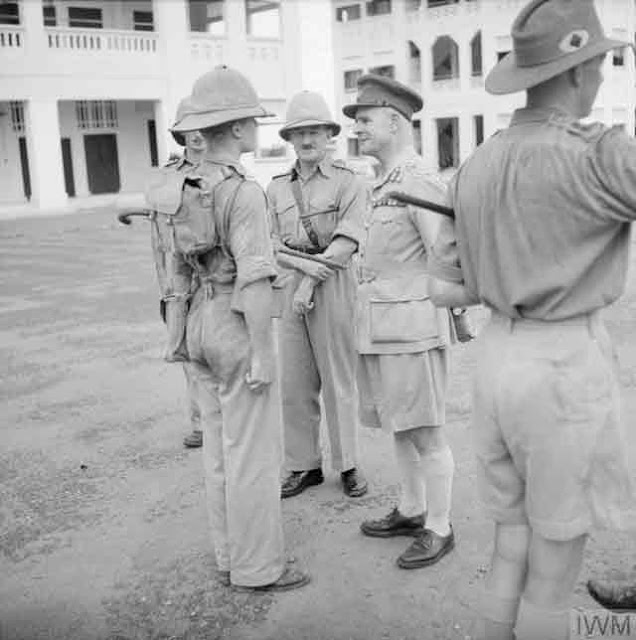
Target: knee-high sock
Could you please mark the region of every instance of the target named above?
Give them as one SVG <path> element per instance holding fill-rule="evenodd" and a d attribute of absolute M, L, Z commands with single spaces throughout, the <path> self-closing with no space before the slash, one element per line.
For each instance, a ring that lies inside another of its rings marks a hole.
<path fill-rule="evenodd" d="M 395 453 L 401 488 L 399 510 L 402 515 L 411 517 L 426 512 L 426 493 L 423 478 L 420 455 L 410 438 L 404 433 L 396 433 L 394 437 Z"/>
<path fill-rule="evenodd" d="M 517 616 L 520 601 L 520 597 L 504 598 L 498 595 L 486 588 L 482 595 L 480 611 L 483 621 L 484 628 L 482 636 L 483 640 L 514 640 L 514 628 Z"/>
<path fill-rule="evenodd" d="M 554 610 L 535 605 L 522 597 L 519 608 L 515 630 L 515 636 L 517 640 L 567 640 L 569 636 L 569 610 L 561 608 Z"/>
<path fill-rule="evenodd" d="M 422 469 L 426 487 L 428 503 L 428 512 L 426 524 L 427 528 L 442 536 L 448 535 L 450 531 L 450 515 L 452 495 L 452 487 L 454 471 L 454 461 L 451 449 L 446 443 L 441 446 L 425 451 L 421 458 Z"/>

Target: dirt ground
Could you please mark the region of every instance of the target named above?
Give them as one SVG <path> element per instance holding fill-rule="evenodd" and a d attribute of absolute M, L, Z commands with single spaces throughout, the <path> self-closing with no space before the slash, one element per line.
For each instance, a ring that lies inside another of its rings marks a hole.
<path fill-rule="evenodd" d="M 184 380 L 180 366 L 163 363 L 160 354 L 164 333 L 157 314 L 156 289 L 145 222 L 124 229 L 109 211 L 63 217 L 0 222 L 0 339 L 3 401 L 0 524 L 0 637 L 4 640 L 464 640 L 475 637 L 475 606 L 489 557 L 491 528 L 479 508 L 468 430 L 470 377 L 474 358 L 471 346 L 455 349 L 448 405 L 448 431 L 456 460 L 453 517 L 458 549 L 433 568 L 406 572 L 395 567 L 395 560 L 409 540 L 369 540 L 358 533 L 361 520 L 386 513 L 398 491 L 390 442 L 383 434 L 363 432 L 361 446 L 371 491 L 360 500 L 345 499 L 333 472 L 324 484 L 283 503 L 287 548 L 313 575 L 307 588 L 274 596 L 236 593 L 217 584 L 206 519 L 200 451 L 184 451 L 180 440 L 187 430 L 183 400 Z M 636 455 L 636 432 L 631 416 L 636 403 L 636 283 L 630 282 L 628 295 L 609 312 L 610 330 L 616 342 L 630 444 Z M 620 579 L 636 573 L 636 540 L 624 534 L 597 533 L 591 539 L 574 603 L 579 607 L 595 608 L 583 588 L 590 574 Z"/>

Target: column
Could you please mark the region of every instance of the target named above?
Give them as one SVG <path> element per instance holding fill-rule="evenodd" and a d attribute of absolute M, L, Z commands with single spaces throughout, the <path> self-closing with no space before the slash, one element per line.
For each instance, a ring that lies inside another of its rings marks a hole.
<path fill-rule="evenodd" d="M 67 195 L 65 189 L 61 149 L 58 105 L 56 99 L 31 99 L 26 102 L 26 125 L 28 153 L 33 195 L 32 202 L 36 203 L 40 209 L 53 209 L 64 207 L 67 203 Z"/>
<path fill-rule="evenodd" d="M 161 63 L 165 71 L 165 81 L 164 94 L 154 101 L 159 160 L 161 164 L 166 161 L 170 151 L 178 149 L 168 129 L 173 123 L 180 100 L 191 93 L 194 79 L 190 71 L 190 60 L 191 52 L 189 36 L 190 30 L 187 0 L 153 0 L 152 6 L 156 32 L 159 36 L 159 44 L 162 58 Z"/>
<path fill-rule="evenodd" d="M 172 150 L 177 150 L 178 146 L 171 135 L 168 130 L 174 119 L 174 114 L 169 114 L 164 101 L 156 99 L 153 103 L 153 109 L 156 129 L 158 158 L 160 167 L 168 160 L 169 155 Z M 179 153 L 183 152 L 179 149 Z"/>
<path fill-rule="evenodd" d="M 46 35 L 44 27 L 43 10 L 41 1 L 23 0 L 20 3 L 21 26 L 24 27 L 26 35 L 25 47 L 28 51 L 29 56 L 38 55 L 42 55 L 47 48 Z"/>

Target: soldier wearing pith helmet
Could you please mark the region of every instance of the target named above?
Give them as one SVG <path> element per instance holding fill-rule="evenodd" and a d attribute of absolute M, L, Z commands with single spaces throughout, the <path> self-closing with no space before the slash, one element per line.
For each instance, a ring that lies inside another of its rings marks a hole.
<path fill-rule="evenodd" d="M 610 341 L 603 323 L 603 309 L 620 297 L 625 285 L 631 223 L 636 219 L 636 143 L 619 128 L 579 121 L 589 115 L 602 82 L 605 53 L 628 45 L 606 37 L 592 0 L 534 0 L 525 6 L 512 26 L 513 51 L 490 72 L 485 88 L 494 95 L 527 91 L 526 107 L 516 111 L 509 126 L 479 147 L 454 176 L 450 192 L 456 220 L 444 222 L 432 256 L 432 295 L 437 304 L 482 303 L 491 309 L 491 320 L 484 331 L 474 382 L 472 425 L 484 502 L 495 525 L 494 552 L 481 606 L 486 638 L 561 640 L 568 638 L 570 598 L 580 570 L 586 538 L 595 527 L 624 528 L 634 524 L 634 500 L 618 411 L 618 392 Z"/>
<path fill-rule="evenodd" d="M 363 181 L 343 164 L 328 157 L 328 144 L 341 128 L 333 119 L 324 98 L 316 92 L 302 91 L 290 100 L 280 136 L 293 145 L 298 159 L 289 170 L 273 179 L 267 190 L 271 223 L 276 246 L 297 252 L 294 256 L 279 250 L 277 255 L 278 263 L 289 276 L 279 336 L 282 365 L 282 388 L 286 475 L 280 492 L 283 498 L 297 495 L 309 487 L 324 482 L 320 441 L 320 399 L 322 395 L 330 446 L 332 468 L 339 472 L 344 494 L 358 498 L 367 492 L 367 484 L 359 468 L 358 415 L 356 399 L 354 329 L 351 320 L 354 311 L 355 283 L 351 261 L 352 255 L 357 252 L 363 233 L 362 222 L 368 202 L 367 189 Z M 312 256 L 337 263 L 342 268 L 331 268 L 312 259 Z"/>
<path fill-rule="evenodd" d="M 186 399 L 187 411 L 192 431 L 183 438 L 184 445 L 189 448 L 198 448 L 202 447 L 201 412 L 198 399 L 198 388 L 195 380 L 191 374 L 189 363 L 184 362 L 183 367 L 186 380 Z M 193 131 L 183 134 L 170 131 L 176 143 L 184 148 L 183 156 L 170 162 L 166 167 L 178 172 L 187 171 L 199 162 L 205 153 L 206 146 L 204 138 L 199 131 Z M 189 101 L 185 98 L 179 102 L 175 118 L 175 124 L 179 122 L 189 108 Z"/>
<path fill-rule="evenodd" d="M 190 260 L 201 284 L 192 298 L 186 329 L 187 350 L 200 388 L 203 407 L 204 455 L 208 507 L 218 567 L 224 580 L 239 588 L 259 591 L 292 589 L 306 584 L 310 577 L 285 561 L 279 491 L 279 473 L 281 462 L 280 401 L 274 345 L 272 281 L 277 274 L 270 235 L 265 194 L 255 181 L 248 179 L 240 162 L 240 154 L 254 150 L 256 143 L 256 118 L 270 115 L 259 102 L 256 92 L 247 78 L 234 70 L 222 65 L 201 76 L 194 84 L 188 110 L 172 130 L 178 134 L 200 129 L 209 147 L 203 160 L 182 185 L 181 205 L 194 214 L 203 210 L 215 235 L 211 249 Z"/>
<path fill-rule="evenodd" d="M 412 116 L 424 106 L 421 96 L 397 80 L 367 74 L 359 79 L 356 101 L 343 108 L 344 115 L 354 119 L 361 153 L 375 157 L 379 161 L 380 171 L 372 190 L 372 207 L 362 251 L 356 320 L 359 361 L 358 378 L 362 425 L 383 429 L 392 435 L 401 484 L 400 503 L 384 518 L 362 522 L 362 534 L 374 537 L 414 536 L 415 540 L 396 561 L 403 570 L 427 567 L 439 561 L 454 548 L 454 535 L 450 521 L 451 495 L 454 466 L 453 456 L 444 434 L 446 385 L 448 372 L 449 321 L 446 311 L 435 309 L 428 297 L 428 258 L 441 218 L 431 210 L 404 204 L 390 196 L 396 190 L 441 205 L 446 202 L 446 187 L 413 149 Z"/>

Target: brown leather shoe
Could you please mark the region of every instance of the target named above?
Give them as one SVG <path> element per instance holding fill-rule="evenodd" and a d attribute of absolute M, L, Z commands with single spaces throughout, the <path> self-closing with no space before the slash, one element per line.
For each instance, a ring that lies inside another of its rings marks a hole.
<path fill-rule="evenodd" d="M 184 438 L 183 443 L 185 447 L 190 448 L 198 448 L 202 447 L 203 441 L 203 435 L 201 430 L 194 430 Z"/>
<path fill-rule="evenodd" d="M 256 586 L 252 586 L 232 585 L 234 589 L 238 591 L 259 593 L 264 592 L 273 592 L 286 591 L 300 588 L 306 585 L 310 582 L 310 578 L 309 574 L 293 567 L 288 563 L 281 576 L 274 582 L 266 585 Z"/>
<path fill-rule="evenodd" d="M 429 529 L 425 529 L 397 560 L 398 566 L 403 569 L 413 569 L 420 568 L 432 565 L 436 563 L 453 549 L 455 545 L 454 534 L 452 528 L 448 536 L 441 536 Z"/>
<path fill-rule="evenodd" d="M 360 497 L 367 493 L 368 489 L 368 485 L 367 482 L 361 473 L 355 467 L 341 473 L 341 479 L 344 493 L 350 497 Z"/>
<path fill-rule="evenodd" d="M 388 515 L 381 519 L 364 521 L 360 526 L 361 532 L 365 535 L 372 537 L 378 537 L 385 538 L 397 536 L 418 536 L 424 531 L 425 515 L 423 514 L 411 517 L 407 517 L 402 515 L 396 507 Z"/>
<path fill-rule="evenodd" d="M 632 585 L 604 585 L 591 579 L 587 584 L 588 591 L 594 600 L 606 608 L 615 611 L 636 611 L 636 584 Z"/>
<path fill-rule="evenodd" d="M 319 468 L 305 471 L 292 471 L 284 480 L 281 487 L 281 498 L 288 498 L 302 493 L 306 488 L 317 485 L 322 484 L 324 480 L 323 471 Z"/>

